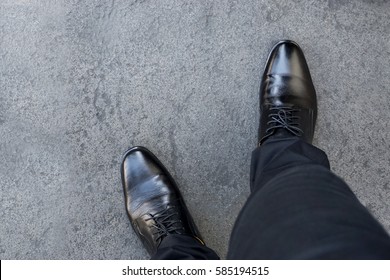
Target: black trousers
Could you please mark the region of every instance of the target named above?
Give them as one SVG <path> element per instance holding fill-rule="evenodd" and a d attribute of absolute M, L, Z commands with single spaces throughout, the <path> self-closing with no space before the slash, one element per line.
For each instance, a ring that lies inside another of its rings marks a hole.
<path fill-rule="evenodd" d="M 232 259 L 390 259 L 390 237 L 381 226 L 358 200 L 344 181 L 330 171 L 328 158 L 323 151 L 297 138 L 282 139 L 269 139 L 261 146 L 253 151 L 251 166 L 251 193 L 236 222 L 231 236 L 227 258 Z M 209 248 L 200 244 L 190 236 L 173 235 L 164 239 L 153 259 L 218 259 L 217 254 Z"/>

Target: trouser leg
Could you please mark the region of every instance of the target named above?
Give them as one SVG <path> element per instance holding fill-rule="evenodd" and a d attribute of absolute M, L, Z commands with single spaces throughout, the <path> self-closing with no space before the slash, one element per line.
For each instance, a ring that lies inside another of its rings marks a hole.
<path fill-rule="evenodd" d="M 240 214 L 234 227 L 230 242 L 228 258 L 235 259 L 390 259 L 390 238 L 382 227 L 357 199 L 345 182 L 331 172 L 326 154 L 317 148 L 296 138 L 281 140 L 269 140 L 253 152 L 251 168 L 251 194 Z"/>
<path fill-rule="evenodd" d="M 165 238 L 160 245 L 156 254 L 150 259 L 157 260 L 218 260 L 219 258 L 217 254 L 212 250 L 206 246 L 201 244 L 194 238 L 189 236 L 176 234 L 177 235 L 170 235 Z"/>

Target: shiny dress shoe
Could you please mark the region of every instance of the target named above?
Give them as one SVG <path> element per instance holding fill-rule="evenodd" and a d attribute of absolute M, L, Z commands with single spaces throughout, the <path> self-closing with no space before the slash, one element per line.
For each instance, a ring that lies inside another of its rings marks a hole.
<path fill-rule="evenodd" d="M 298 137 L 309 143 L 312 142 L 317 114 L 317 105 L 316 94 L 309 70 L 303 53 L 300 47 L 294 41 L 281 41 L 275 45 L 269 55 L 261 82 L 260 93 L 260 116 L 259 139 L 259 145 L 263 144 L 267 139 L 273 138 Z"/>
<path fill-rule="evenodd" d="M 155 254 L 163 239 L 169 235 L 178 234 L 191 236 L 200 243 L 204 245 L 202 239 L 184 202 L 176 183 L 167 170 L 157 158 L 157 157 L 144 147 L 133 147 L 125 153 L 121 168 L 122 182 L 124 190 L 126 210 L 134 230 L 143 243 L 148 252 L 151 256 Z"/>

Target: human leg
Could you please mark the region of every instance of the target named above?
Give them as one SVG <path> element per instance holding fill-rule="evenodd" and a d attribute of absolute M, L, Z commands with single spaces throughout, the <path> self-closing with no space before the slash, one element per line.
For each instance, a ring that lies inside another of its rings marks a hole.
<path fill-rule="evenodd" d="M 324 152 L 317 148 L 297 138 L 271 141 L 257 148 L 252 154 L 251 195 L 237 220 L 231 237 L 228 258 L 237 259 L 390 259 L 390 238 L 382 227 L 359 201 L 345 182 L 329 170 L 329 163 Z"/>
<path fill-rule="evenodd" d="M 344 181 L 331 172 L 326 154 L 319 149 L 311 145 L 317 113 L 317 105 L 316 94 L 307 64 L 302 51 L 296 43 L 289 41 L 282 41 L 275 45 L 268 58 L 260 88 L 260 112 L 259 147 L 252 153 L 251 178 L 251 195 L 237 220 L 231 237 L 228 258 L 241 259 L 373 259 L 390 258 L 390 238 L 381 226 L 361 204 Z"/>

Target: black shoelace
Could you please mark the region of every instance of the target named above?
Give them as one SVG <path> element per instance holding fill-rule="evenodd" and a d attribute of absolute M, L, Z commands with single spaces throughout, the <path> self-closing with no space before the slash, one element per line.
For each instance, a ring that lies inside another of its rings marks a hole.
<path fill-rule="evenodd" d="M 180 230 L 184 229 L 182 222 L 178 217 L 178 211 L 175 206 L 167 206 L 167 208 L 158 212 L 153 215 L 149 214 L 151 217 L 145 220 L 147 221 L 153 219 L 155 223 L 151 227 L 155 230 L 154 235 L 155 233 L 155 241 L 157 242 L 161 239 L 169 234 L 176 233 Z"/>
<path fill-rule="evenodd" d="M 301 136 L 303 133 L 302 129 L 299 128 L 299 122 L 297 121 L 301 118 L 293 113 L 300 112 L 300 109 L 289 107 L 271 107 L 270 109 L 271 113 L 269 115 L 270 121 L 266 122 L 269 127 L 266 131 L 266 134 L 271 133 L 272 130 L 276 129 L 281 128 L 285 129 L 291 133 L 296 136 Z"/>

